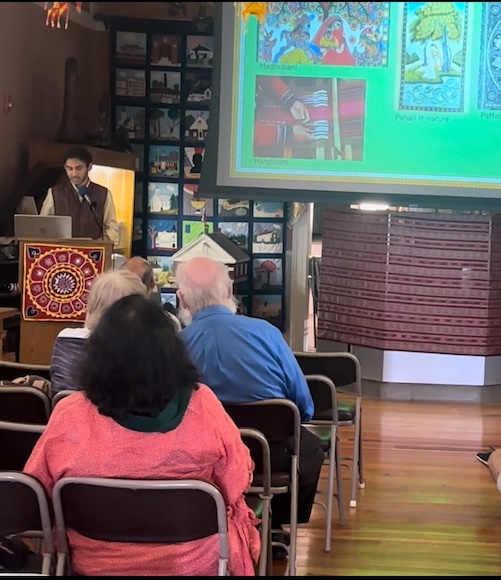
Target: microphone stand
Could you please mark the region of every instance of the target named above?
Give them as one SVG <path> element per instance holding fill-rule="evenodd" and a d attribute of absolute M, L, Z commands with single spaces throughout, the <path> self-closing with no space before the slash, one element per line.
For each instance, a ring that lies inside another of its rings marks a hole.
<path fill-rule="evenodd" d="M 100 219 L 95 208 L 96 204 L 96 202 L 87 202 L 90 210 L 97 224 L 100 229 L 101 235 L 101 239 L 104 239 L 105 233 L 105 229 L 104 224 Z"/>
<path fill-rule="evenodd" d="M 104 224 L 101 220 L 96 210 L 96 202 L 91 200 L 89 196 L 87 187 L 81 187 L 77 189 L 77 193 L 88 206 L 90 211 L 92 214 L 94 219 L 100 230 L 101 239 L 104 239 L 105 235 L 105 228 Z"/>

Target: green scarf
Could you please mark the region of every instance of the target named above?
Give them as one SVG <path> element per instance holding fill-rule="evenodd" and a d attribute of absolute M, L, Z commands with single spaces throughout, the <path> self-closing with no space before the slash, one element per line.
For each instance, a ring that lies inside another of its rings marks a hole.
<path fill-rule="evenodd" d="M 131 430 L 140 432 L 149 433 L 157 432 L 164 433 L 173 430 L 178 427 L 183 418 L 189 403 L 193 390 L 184 388 L 175 396 L 157 416 L 153 417 L 148 417 L 130 414 L 123 422 L 118 422 L 124 427 Z"/>

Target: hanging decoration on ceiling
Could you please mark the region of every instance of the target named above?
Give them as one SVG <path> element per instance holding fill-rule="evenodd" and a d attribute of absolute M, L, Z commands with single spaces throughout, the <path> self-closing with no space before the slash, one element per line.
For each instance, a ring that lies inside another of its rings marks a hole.
<path fill-rule="evenodd" d="M 249 17 L 253 16 L 257 18 L 260 23 L 264 23 L 266 14 L 267 6 L 267 2 L 234 2 L 234 5 L 237 11 L 240 11 L 242 18 L 246 24 L 249 18 Z"/>
<path fill-rule="evenodd" d="M 61 21 L 65 18 L 64 28 L 67 29 L 69 22 L 69 16 L 72 2 L 45 2 L 44 9 L 47 13 L 46 21 L 46 25 L 52 27 L 61 28 Z M 81 13 L 82 9 L 82 2 L 75 2 L 76 9 L 77 13 Z"/>

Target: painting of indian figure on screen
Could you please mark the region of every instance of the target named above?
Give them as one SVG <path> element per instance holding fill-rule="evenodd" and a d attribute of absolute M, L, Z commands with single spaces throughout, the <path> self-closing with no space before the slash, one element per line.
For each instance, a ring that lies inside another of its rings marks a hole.
<path fill-rule="evenodd" d="M 266 17 L 259 27 L 258 46 L 258 61 L 279 64 L 323 65 L 376 67 L 387 66 L 388 58 L 388 33 L 391 2 L 268 2 Z"/>
<path fill-rule="evenodd" d="M 355 79 L 327 78 L 303 78 L 275 76 L 257 76 L 255 91 L 256 96 L 254 126 L 253 152 L 255 157 L 344 160 L 359 161 L 363 160 L 366 99 L 366 81 Z"/>

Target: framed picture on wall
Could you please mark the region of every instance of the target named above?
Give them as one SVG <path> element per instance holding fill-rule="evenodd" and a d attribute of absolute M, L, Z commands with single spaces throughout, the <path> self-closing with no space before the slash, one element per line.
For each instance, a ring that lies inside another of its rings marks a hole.
<path fill-rule="evenodd" d="M 167 145 L 156 145 L 150 146 L 149 161 L 149 175 L 155 177 L 169 177 L 174 178 L 179 176 L 180 152 L 179 147 Z"/>
<path fill-rule="evenodd" d="M 207 70 L 201 69 L 199 70 L 194 70 L 186 73 L 186 79 L 187 101 L 188 105 L 195 104 L 201 104 L 206 105 L 210 104 L 212 97 L 212 70 Z"/>
<path fill-rule="evenodd" d="M 218 231 L 222 233 L 228 237 L 238 245 L 244 249 L 247 250 L 249 246 L 249 222 L 218 222 Z"/>
<path fill-rule="evenodd" d="M 205 147 L 185 147 L 184 152 L 184 174 L 185 178 L 190 179 L 199 179 L 202 167 L 203 160 L 205 152 Z"/>
<path fill-rule="evenodd" d="M 116 125 L 115 129 L 117 134 L 123 131 L 126 133 L 129 140 L 144 140 L 145 136 L 145 111 L 144 107 L 120 105 L 116 107 Z"/>
<path fill-rule="evenodd" d="M 253 237 L 252 252 L 260 254 L 281 254 L 283 251 L 283 224 L 279 223 L 261 222 L 255 222 L 253 225 Z"/>
<path fill-rule="evenodd" d="M 179 183 L 152 182 L 148 182 L 148 211 L 150 214 L 177 215 L 179 208 Z"/>
<path fill-rule="evenodd" d="M 283 298 L 281 294 L 254 294 L 253 299 L 252 312 L 255 317 L 264 319 L 279 328 L 283 327 L 283 315 L 282 308 Z"/>
<path fill-rule="evenodd" d="M 189 142 L 203 142 L 207 136 L 209 116 L 209 111 L 205 110 L 188 110 L 185 114 L 185 140 Z"/>
<path fill-rule="evenodd" d="M 151 140 L 156 140 L 179 141 L 180 137 L 181 111 L 178 107 L 155 107 L 150 110 L 150 130 L 149 135 Z"/>
<path fill-rule="evenodd" d="M 170 66 L 180 66 L 180 59 L 181 37 L 176 35 L 164 34 L 153 34 L 151 40 L 151 53 L 150 60 L 151 66 L 169 67 Z"/>
<path fill-rule="evenodd" d="M 212 233 L 214 230 L 214 224 L 209 222 L 198 221 L 192 220 L 183 220 L 182 225 L 182 247 L 186 246 L 199 237 L 205 233 Z"/>
<path fill-rule="evenodd" d="M 123 68 L 116 69 L 115 86 L 115 94 L 118 96 L 134 98 L 144 98 L 146 95 L 146 74 L 144 70 L 140 70 Z"/>
<path fill-rule="evenodd" d="M 212 67 L 213 61 L 214 39 L 210 36 L 188 36 L 186 44 L 186 66 L 203 67 Z"/>
<path fill-rule="evenodd" d="M 117 31 L 116 36 L 115 63 L 121 65 L 143 66 L 146 64 L 147 44 L 147 37 L 146 33 L 140 32 L 133 32 Z"/>
<path fill-rule="evenodd" d="M 173 71 L 158 71 L 152 70 L 150 73 L 150 100 L 152 103 L 171 104 L 179 104 L 181 97 L 181 73 Z"/>
<path fill-rule="evenodd" d="M 195 184 L 189 184 L 185 183 L 183 187 L 183 215 L 188 216 L 196 216 L 213 217 L 214 213 L 213 209 L 214 203 L 214 199 L 200 198 L 197 195 L 198 186 Z"/>
<path fill-rule="evenodd" d="M 253 204 L 253 214 L 255 218 L 284 218 L 284 203 L 280 202 L 261 202 L 255 201 Z"/>
<path fill-rule="evenodd" d="M 238 218 L 249 217 L 249 212 L 250 203 L 248 200 L 230 199 L 218 199 L 218 213 L 220 217 Z"/>
<path fill-rule="evenodd" d="M 174 219 L 150 219 L 148 223 L 147 240 L 147 246 L 148 250 L 163 251 L 172 251 L 178 249 L 178 222 Z"/>
<path fill-rule="evenodd" d="M 282 258 L 267 258 L 254 258 L 253 263 L 253 286 L 254 290 L 265 291 L 281 289 L 283 282 Z"/>

